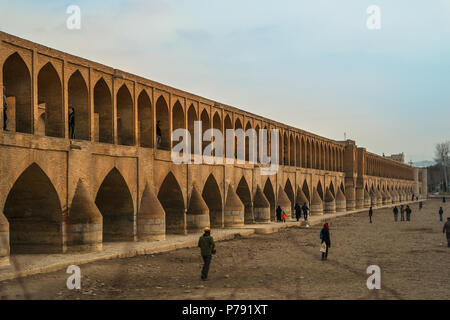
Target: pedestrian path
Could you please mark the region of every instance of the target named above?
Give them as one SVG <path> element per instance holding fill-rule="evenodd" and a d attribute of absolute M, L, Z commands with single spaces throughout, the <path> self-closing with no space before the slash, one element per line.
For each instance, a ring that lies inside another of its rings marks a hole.
<path fill-rule="evenodd" d="M 166 252 L 182 248 L 189 248 L 197 246 L 199 234 L 190 234 L 186 235 L 167 235 L 165 240 L 161 241 L 143 242 L 111 242 L 103 243 L 103 250 L 98 252 L 75 253 L 61 254 L 12 254 L 10 258 L 11 265 L 0 267 L 0 281 L 18 278 L 41 273 L 52 272 L 65 269 L 71 265 L 80 265 L 108 259 L 125 258 L 133 257 L 139 255 L 146 255 Z M 296 227 L 306 228 L 339 217 L 368 211 L 368 208 L 355 210 L 338 213 L 325 214 L 321 216 L 309 216 L 308 221 L 308 227 L 303 219 L 298 222 L 292 219 L 284 223 L 280 222 L 275 222 L 256 224 L 249 224 L 241 228 L 219 229 L 212 229 L 212 234 L 216 242 L 226 240 L 249 236 L 253 234 L 267 234 L 277 232 L 283 228 Z M 399 203 L 376 207 L 374 210 L 407 204 L 412 202 Z"/>

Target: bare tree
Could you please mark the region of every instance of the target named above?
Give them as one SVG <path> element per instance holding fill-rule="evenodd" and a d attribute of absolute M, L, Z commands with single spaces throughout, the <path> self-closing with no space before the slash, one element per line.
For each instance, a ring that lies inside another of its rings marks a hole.
<path fill-rule="evenodd" d="M 435 155 L 435 161 L 439 164 L 441 165 L 443 173 L 444 183 L 444 191 L 446 192 L 448 187 L 448 183 L 447 168 L 449 167 L 450 163 L 449 159 L 450 147 L 450 141 L 446 141 L 446 142 L 436 144 Z"/>

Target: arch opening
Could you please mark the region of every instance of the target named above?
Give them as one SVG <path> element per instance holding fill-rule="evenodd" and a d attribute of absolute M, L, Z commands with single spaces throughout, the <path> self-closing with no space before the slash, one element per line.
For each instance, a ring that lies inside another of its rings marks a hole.
<path fill-rule="evenodd" d="M 108 85 L 102 77 L 96 84 L 94 88 L 94 113 L 95 141 L 103 143 L 113 143 L 113 110 L 111 92 Z"/>
<path fill-rule="evenodd" d="M 115 168 L 113 168 L 104 179 L 97 193 L 95 203 L 97 206 L 103 217 L 103 241 L 131 241 L 135 239 L 134 224 L 135 217 L 133 200 L 127 184 L 121 173 Z"/>
<path fill-rule="evenodd" d="M 185 204 L 183 195 L 180 186 L 172 172 L 169 172 L 161 186 L 158 194 L 158 198 L 165 211 L 166 215 L 166 233 L 181 234 L 186 234 L 186 227 Z"/>
<path fill-rule="evenodd" d="M 212 174 L 210 174 L 205 184 L 203 189 L 202 196 L 210 211 L 210 222 L 212 227 L 220 228 L 224 226 L 223 213 L 223 207 L 222 202 L 223 204 L 221 193 L 218 185 L 216 180 Z"/>
<path fill-rule="evenodd" d="M 73 139 L 90 140 L 90 121 L 89 98 L 88 89 L 85 81 L 79 70 L 76 70 L 72 75 L 69 80 L 68 85 L 68 95 L 69 111 L 72 107 L 74 110 L 74 120 L 75 118 L 74 128 Z M 70 135 L 70 128 L 69 131 L 69 138 L 72 138 Z"/>
<path fill-rule="evenodd" d="M 32 107 L 31 78 L 29 70 L 27 66 L 19 54 L 16 52 L 8 57 L 3 65 L 3 85 L 5 89 L 5 94 L 8 99 L 8 110 L 15 108 L 15 123 L 13 123 L 13 119 L 9 116 L 13 124 L 15 131 L 25 133 L 33 133 L 33 124 L 32 116 L 33 112 Z M 10 105 L 14 102 L 14 106 Z M 9 122 L 7 127 L 10 127 Z M 11 97 L 13 98 L 11 102 Z"/>
<path fill-rule="evenodd" d="M 153 148 L 153 121 L 152 106 L 150 98 L 145 90 L 142 90 L 138 98 L 138 111 L 139 133 L 139 142 L 141 147 L 149 148 Z"/>

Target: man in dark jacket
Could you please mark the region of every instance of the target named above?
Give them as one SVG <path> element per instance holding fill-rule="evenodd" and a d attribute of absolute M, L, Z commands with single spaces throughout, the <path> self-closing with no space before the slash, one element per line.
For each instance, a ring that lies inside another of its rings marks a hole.
<path fill-rule="evenodd" d="M 325 243 L 326 247 L 326 252 L 322 252 L 322 260 L 327 260 L 328 250 L 331 246 L 331 242 L 330 237 L 329 227 L 328 223 L 325 223 L 320 233 L 321 244 Z"/>
<path fill-rule="evenodd" d="M 3 130 L 6 131 L 7 131 L 7 112 L 8 106 L 6 101 L 5 88 L 3 88 Z"/>
<path fill-rule="evenodd" d="M 201 250 L 201 253 L 204 263 L 201 274 L 201 279 L 203 280 L 207 280 L 210 265 L 212 257 L 212 254 L 215 254 L 215 244 L 212 236 L 210 236 L 210 228 L 208 227 L 204 229 L 204 234 L 200 237 L 198 242 L 198 246 Z"/>
<path fill-rule="evenodd" d="M 279 222 L 283 219 L 281 217 L 282 213 L 282 210 L 280 206 L 278 206 L 276 210 L 276 215 L 278 223 Z"/>
<path fill-rule="evenodd" d="M 304 220 L 307 221 L 309 208 L 307 207 L 306 202 L 305 202 L 302 207 L 303 214 L 304 216 Z"/>
<path fill-rule="evenodd" d="M 394 215 L 394 219 L 396 223 L 398 220 L 398 209 L 396 205 L 393 210 Z"/>
<path fill-rule="evenodd" d="M 75 139 L 75 134 L 74 136 L 75 130 L 75 114 L 74 109 L 75 108 L 71 107 L 69 109 L 68 119 L 69 133 L 69 139 Z"/>
<path fill-rule="evenodd" d="M 370 223 L 372 223 L 372 217 L 373 213 L 372 206 L 370 206 L 369 211 L 369 215 Z"/>
<path fill-rule="evenodd" d="M 443 221 L 442 217 L 443 215 L 443 210 L 441 206 L 439 210 L 440 221 Z"/>
<path fill-rule="evenodd" d="M 447 217 L 447 221 L 444 225 L 443 229 L 443 233 L 446 233 L 447 243 L 448 241 L 448 247 L 450 247 L 450 217 Z"/>
<path fill-rule="evenodd" d="M 446 198 L 444 196 L 442 200 L 443 202 L 444 204 L 446 202 Z"/>
<path fill-rule="evenodd" d="M 405 211 L 406 211 L 406 217 L 407 219 L 405 220 L 410 221 L 411 217 L 411 213 L 412 211 L 409 206 L 408 204 Z"/>
<path fill-rule="evenodd" d="M 157 143 L 157 147 L 158 149 L 161 148 L 162 134 L 162 132 L 159 125 L 160 124 L 160 120 L 158 120 L 156 126 L 156 133 Z"/>
<path fill-rule="evenodd" d="M 295 209 L 296 219 L 298 222 L 301 217 L 301 208 L 297 202 L 295 205 Z"/>

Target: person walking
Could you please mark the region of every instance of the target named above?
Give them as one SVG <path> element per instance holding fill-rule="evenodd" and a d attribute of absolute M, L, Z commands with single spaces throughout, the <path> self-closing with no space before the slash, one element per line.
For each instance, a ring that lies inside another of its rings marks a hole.
<path fill-rule="evenodd" d="M 372 206 L 370 206 L 369 211 L 369 215 L 370 223 L 372 223 L 372 217 L 373 213 Z"/>
<path fill-rule="evenodd" d="M 411 213 L 412 211 L 409 206 L 408 204 L 405 210 L 406 210 L 406 217 L 407 219 L 405 220 L 410 221 L 411 217 Z"/>
<path fill-rule="evenodd" d="M 331 242 L 330 237 L 329 227 L 328 223 L 325 223 L 320 233 L 321 245 L 325 244 L 326 248 L 325 247 L 325 252 L 322 252 L 322 260 L 326 260 L 328 255 L 328 251 L 331 246 Z"/>
<path fill-rule="evenodd" d="M 296 219 L 298 222 L 301 217 L 301 208 L 297 202 L 295 205 L 295 209 Z"/>
<path fill-rule="evenodd" d="M 307 221 L 308 217 L 308 213 L 309 209 L 305 202 L 302 207 L 303 214 L 304 216 L 304 220 Z"/>
<path fill-rule="evenodd" d="M 394 221 L 397 222 L 398 220 L 398 209 L 396 205 L 393 210 L 394 216 Z"/>
<path fill-rule="evenodd" d="M 69 107 L 68 123 L 69 129 L 69 139 L 75 139 L 75 112 L 73 107 Z"/>
<path fill-rule="evenodd" d="M 447 221 L 444 225 L 443 229 L 443 233 L 446 233 L 447 243 L 448 243 L 448 247 L 450 247 L 450 217 L 447 217 Z"/>
<path fill-rule="evenodd" d="M 210 234 L 210 229 L 211 228 L 207 227 L 204 230 L 204 234 L 200 237 L 198 242 L 198 246 L 201 250 L 201 255 L 204 262 L 203 267 L 201 273 L 201 279 L 205 281 L 207 279 L 209 271 L 210 263 L 211 263 L 212 255 L 216 253 L 214 240 L 212 236 Z"/>
<path fill-rule="evenodd" d="M 282 214 L 282 210 L 280 206 L 278 206 L 276 210 L 277 223 L 278 221 L 279 223 L 282 219 L 281 218 Z"/>
<path fill-rule="evenodd" d="M 421 200 L 419 203 L 419 210 L 421 210 L 423 206 L 423 202 Z"/>
<path fill-rule="evenodd" d="M 441 206 L 439 210 L 440 221 L 442 222 L 443 220 L 443 210 Z"/>
<path fill-rule="evenodd" d="M 447 202 L 446 201 L 445 195 L 442 200 L 443 203 Z"/>
<path fill-rule="evenodd" d="M 162 136 L 162 132 L 159 125 L 160 124 L 160 120 L 158 120 L 156 126 L 156 133 L 157 143 L 157 147 L 159 150 L 161 146 Z"/>
<path fill-rule="evenodd" d="M 7 128 L 7 111 L 8 107 L 6 99 L 6 93 L 5 95 L 6 90 L 4 86 L 3 88 L 3 129 L 4 131 L 8 131 Z"/>
<path fill-rule="evenodd" d="M 405 219 L 404 214 L 405 210 L 403 205 L 402 204 L 400 208 L 401 216 L 401 221 L 405 221 Z"/>

